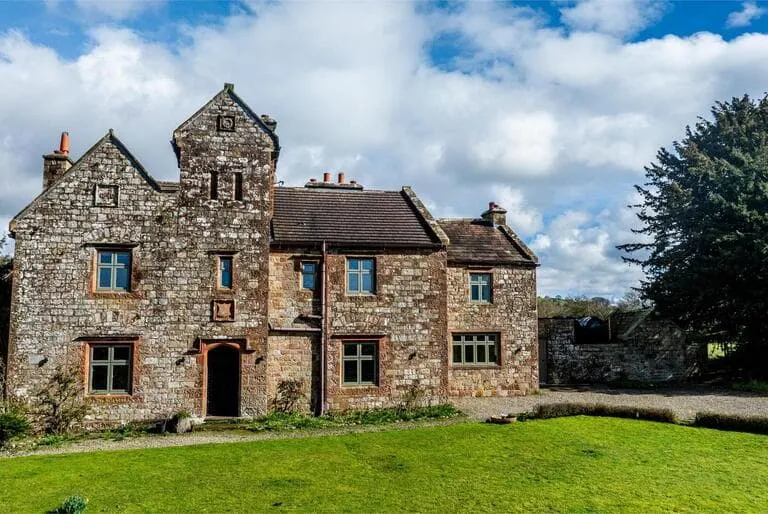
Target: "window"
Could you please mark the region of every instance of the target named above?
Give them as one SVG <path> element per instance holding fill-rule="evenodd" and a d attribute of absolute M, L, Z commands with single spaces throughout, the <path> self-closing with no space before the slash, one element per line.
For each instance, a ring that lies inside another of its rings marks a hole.
<path fill-rule="evenodd" d="M 211 171 L 210 195 L 210 199 L 214 200 L 218 199 L 218 172 L 214 170 L 215 171 Z"/>
<path fill-rule="evenodd" d="M 233 258 L 230 256 L 219 256 L 218 269 L 218 288 L 223 289 L 232 289 L 233 283 Z"/>
<path fill-rule="evenodd" d="M 131 262 L 131 251 L 101 250 L 97 252 L 97 291 L 104 291 L 128 292 L 130 288 Z"/>
<path fill-rule="evenodd" d="M 131 389 L 131 363 L 132 345 L 126 344 L 91 344 L 90 348 L 89 371 L 89 393 L 94 394 L 129 394 Z"/>
<path fill-rule="evenodd" d="M 317 262 L 308 262 L 304 261 L 306 262 L 301 262 L 301 285 L 302 289 L 312 290 L 316 290 L 317 278 Z"/>
<path fill-rule="evenodd" d="M 347 293 L 351 295 L 359 295 L 374 294 L 374 283 L 375 267 L 373 258 L 347 258 Z"/>
<path fill-rule="evenodd" d="M 453 336 L 453 345 L 452 360 L 453 364 L 470 365 L 495 365 L 499 364 L 498 355 L 499 357 L 498 344 L 499 338 L 497 334 L 458 334 Z"/>
<path fill-rule="evenodd" d="M 343 343 L 343 385 L 377 385 L 377 370 L 378 366 L 377 349 L 378 343 L 374 341 L 364 341 L 360 342 L 347 342 Z"/>
<path fill-rule="evenodd" d="M 492 275 L 489 273 L 470 273 L 470 301 L 478 303 L 491 303 L 491 289 Z"/>
<path fill-rule="evenodd" d="M 233 194 L 234 200 L 241 201 L 243 200 L 243 174 L 240 172 L 234 172 L 234 181 Z"/>

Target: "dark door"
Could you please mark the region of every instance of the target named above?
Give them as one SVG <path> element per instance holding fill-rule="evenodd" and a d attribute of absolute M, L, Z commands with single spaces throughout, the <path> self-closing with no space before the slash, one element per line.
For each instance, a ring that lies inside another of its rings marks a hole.
<path fill-rule="evenodd" d="M 240 371 L 240 350 L 227 345 L 222 345 L 210 350 L 207 354 L 207 416 L 219 416 L 234 417 L 238 416 Z"/>

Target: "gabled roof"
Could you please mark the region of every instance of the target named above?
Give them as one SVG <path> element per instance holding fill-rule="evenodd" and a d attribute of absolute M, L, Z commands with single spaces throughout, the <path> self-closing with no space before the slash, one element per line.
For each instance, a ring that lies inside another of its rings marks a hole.
<path fill-rule="evenodd" d="M 96 151 L 103 145 L 108 143 L 113 144 L 147 182 L 152 188 L 159 192 L 171 192 L 176 191 L 178 187 L 174 188 L 167 183 L 157 181 L 147 172 L 143 166 L 127 148 L 117 137 L 111 128 L 106 135 L 99 140 L 78 159 L 66 172 L 47 188 L 45 189 L 12 219 L 10 223 L 10 232 L 13 237 L 14 227 L 15 223 L 25 215 L 31 208 L 48 195 L 50 191 L 54 189 L 58 183 L 71 174 L 77 173 L 89 156 Z"/>
<path fill-rule="evenodd" d="M 509 228 L 504 226 L 494 226 L 486 220 L 456 219 L 458 220 L 442 219 L 438 221 L 450 240 L 448 248 L 448 261 L 455 263 L 480 264 L 486 265 L 499 264 L 520 264 L 537 265 L 536 256 L 523 244 L 519 240 Z"/>
<path fill-rule="evenodd" d="M 261 117 L 256 114 L 234 91 L 234 85 L 229 83 L 225 83 L 224 88 L 210 100 L 187 119 L 178 126 L 174 131 L 174 141 L 176 132 L 186 129 L 201 113 L 205 111 L 222 96 L 226 95 L 243 110 L 248 117 L 261 129 L 269 135 L 273 142 L 275 150 L 275 158 L 279 157 L 280 148 L 279 139 L 276 133 L 265 124 Z"/>
<path fill-rule="evenodd" d="M 443 243 L 409 199 L 405 191 L 350 190 L 312 188 L 298 188 L 276 187 L 272 223 L 272 244 L 314 244 L 323 242 L 338 245 L 377 247 L 443 247 Z"/>

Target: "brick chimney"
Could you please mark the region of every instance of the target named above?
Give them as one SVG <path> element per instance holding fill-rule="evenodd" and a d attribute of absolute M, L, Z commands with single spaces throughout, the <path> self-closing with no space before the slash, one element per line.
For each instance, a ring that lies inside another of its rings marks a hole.
<path fill-rule="evenodd" d="M 44 160 L 43 179 L 43 190 L 47 189 L 62 176 L 73 164 L 69 156 L 69 136 L 68 132 L 62 132 L 59 149 L 50 154 L 42 156 Z"/>
<path fill-rule="evenodd" d="M 481 214 L 481 218 L 486 221 L 490 224 L 494 226 L 506 225 L 506 215 L 507 211 L 503 208 L 494 202 L 489 202 L 488 210 Z"/>

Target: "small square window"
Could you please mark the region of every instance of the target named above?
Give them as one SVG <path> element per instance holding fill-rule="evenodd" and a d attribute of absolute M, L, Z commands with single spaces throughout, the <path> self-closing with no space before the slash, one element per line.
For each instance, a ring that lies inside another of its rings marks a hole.
<path fill-rule="evenodd" d="M 132 345 L 122 344 L 91 344 L 90 349 L 88 390 L 90 394 L 129 394 L 131 390 Z"/>
<path fill-rule="evenodd" d="M 97 291 L 130 292 L 131 258 L 131 251 L 99 250 L 97 254 L 97 282 L 96 287 Z"/>
<path fill-rule="evenodd" d="M 343 359 L 342 378 L 343 384 L 348 386 L 373 385 L 377 385 L 378 381 L 378 343 L 370 341 L 343 342 Z"/>
<path fill-rule="evenodd" d="M 230 256 L 218 256 L 218 289 L 232 289 L 233 285 L 233 258 Z"/>
<path fill-rule="evenodd" d="M 491 303 L 492 273 L 469 273 L 470 291 L 470 301 L 476 303 Z"/>
<path fill-rule="evenodd" d="M 498 365 L 498 344 L 499 338 L 498 334 L 453 334 L 452 363 L 460 365 Z"/>
<path fill-rule="evenodd" d="M 372 258 L 347 258 L 347 293 L 350 295 L 370 295 L 375 293 L 375 260 Z"/>
<path fill-rule="evenodd" d="M 317 263 L 304 261 L 305 262 L 301 262 L 301 285 L 302 289 L 315 290 L 317 286 Z"/>

